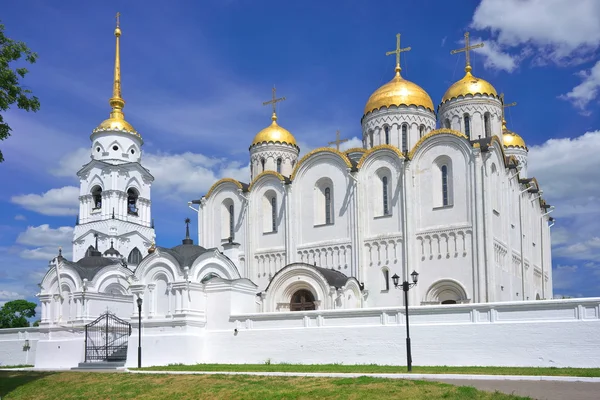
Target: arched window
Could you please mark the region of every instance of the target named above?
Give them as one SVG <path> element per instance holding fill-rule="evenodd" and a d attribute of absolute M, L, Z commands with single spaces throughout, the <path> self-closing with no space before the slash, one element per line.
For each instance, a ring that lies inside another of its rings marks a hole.
<path fill-rule="evenodd" d="M 138 193 L 136 189 L 132 188 L 131 188 L 127 190 L 128 199 L 127 197 L 127 210 L 128 214 L 134 215 L 137 216 L 138 214 L 137 201 L 138 197 Z"/>
<path fill-rule="evenodd" d="M 385 215 L 389 215 L 388 194 L 388 180 L 387 176 L 384 176 L 380 179 L 382 179 L 382 188 L 383 208 L 383 214 Z"/>
<path fill-rule="evenodd" d="M 102 208 L 102 188 L 98 186 L 95 186 L 92 190 L 93 205 L 92 210 L 97 210 Z"/>
<path fill-rule="evenodd" d="M 421 139 L 424 136 L 425 132 L 425 125 L 420 125 L 419 130 L 419 135 Z"/>
<path fill-rule="evenodd" d="M 487 137 L 491 137 L 491 124 L 489 111 L 484 114 L 484 122 L 485 136 Z"/>
<path fill-rule="evenodd" d="M 389 129 L 389 127 L 387 126 L 384 127 L 385 139 L 385 144 L 390 144 Z"/>
<path fill-rule="evenodd" d="M 264 172 L 265 170 L 265 162 L 266 162 L 264 158 L 262 158 L 261 161 L 262 171 L 260 172 Z"/>
<path fill-rule="evenodd" d="M 277 203 L 276 196 L 271 197 L 271 210 L 272 228 L 272 232 L 277 232 Z"/>
<path fill-rule="evenodd" d="M 445 300 L 440 303 L 443 305 L 457 304 L 458 303 L 454 300 Z"/>
<path fill-rule="evenodd" d="M 314 310 L 316 309 L 314 296 L 310 291 L 302 289 L 304 290 L 299 290 L 293 294 L 290 304 L 290 311 L 297 311 Z"/>
<path fill-rule="evenodd" d="M 404 152 L 408 151 L 408 135 L 407 131 L 408 127 L 407 124 L 403 124 L 402 127 L 402 151 Z"/>
<path fill-rule="evenodd" d="M 254 173 L 253 175 L 253 164 L 251 161 L 250 168 L 251 175 L 253 178 Z"/>
<path fill-rule="evenodd" d="M 221 277 L 217 274 L 213 272 L 210 272 L 204 276 L 201 280 L 200 282 L 204 284 L 205 283 L 214 278 L 219 278 Z"/>
<path fill-rule="evenodd" d="M 470 118 L 468 114 L 464 114 L 464 123 L 465 135 L 470 138 Z"/>
<path fill-rule="evenodd" d="M 451 127 L 450 121 L 447 117 L 444 122 L 444 127 L 448 129 L 452 128 Z"/>
<path fill-rule="evenodd" d="M 329 187 L 326 187 L 324 191 L 325 201 L 325 224 L 330 224 L 332 223 L 331 212 L 331 191 Z"/>
<path fill-rule="evenodd" d="M 389 278 L 389 271 L 387 268 L 383 268 L 382 273 L 383 282 L 382 283 L 382 290 L 387 291 L 389 291 Z"/>
<path fill-rule="evenodd" d="M 448 184 L 448 168 L 445 164 L 441 167 L 442 189 L 442 194 L 443 206 L 447 206 L 449 205 Z"/>
<path fill-rule="evenodd" d="M 130 253 L 127 260 L 127 263 L 132 265 L 136 265 L 140 263 L 142 259 L 142 255 L 138 248 L 136 246 Z"/>
<path fill-rule="evenodd" d="M 87 257 L 91 256 L 94 252 L 95 250 L 94 246 L 91 245 L 87 248 L 85 256 Z"/>
<path fill-rule="evenodd" d="M 370 147 L 372 148 L 374 144 L 373 137 L 373 132 L 371 132 L 369 133 Z"/>
<path fill-rule="evenodd" d="M 294 168 L 296 163 L 295 159 L 294 161 L 293 159 L 291 163 L 292 168 Z"/>
<path fill-rule="evenodd" d="M 281 173 L 282 160 L 283 159 L 279 158 L 277 160 L 277 172 L 280 173 Z"/>
<path fill-rule="evenodd" d="M 229 206 L 229 239 L 230 237 L 233 241 L 234 235 L 234 206 L 235 205 L 231 204 Z"/>

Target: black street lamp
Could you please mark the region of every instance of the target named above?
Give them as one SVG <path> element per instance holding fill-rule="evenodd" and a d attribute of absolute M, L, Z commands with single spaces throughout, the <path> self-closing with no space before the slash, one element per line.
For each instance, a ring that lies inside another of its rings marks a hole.
<path fill-rule="evenodd" d="M 138 368 L 141 368 L 141 358 L 142 354 L 141 343 L 141 325 L 142 305 L 143 301 L 141 297 L 139 295 L 137 299 L 138 313 L 138 340 L 139 338 L 138 347 Z"/>
<path fill-rule="evenodd" d="M 415 270 L 411 274 L 413 283 L 409 283 L 408 281 L 404 281 L 400 286 L 404 292 L 405 302 L 406 328 L 406 342 L 407 360 L 407 364 L 408 372 L 412 372 L 412 366 L 411 345 L 409 329 L 408 299 L 408 293 L 409 289 L 417 284 L 419 274 Z M 399 277 L 396 273 L 392 277 L 395 288 L 399 288 Z"/>

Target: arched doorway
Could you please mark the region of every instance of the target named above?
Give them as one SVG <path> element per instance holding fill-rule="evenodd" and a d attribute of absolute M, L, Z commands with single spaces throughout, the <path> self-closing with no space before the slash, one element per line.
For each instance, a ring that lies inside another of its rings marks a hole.
<path fill-rule="evenodd" d="M 290 311 L 297 311 L 314 310 L 316 309 L 315 304 L 315 300 L 313 295 L 310 291 L 302 289 L 304 290 L 299 290 L 294 293 L 291 300 L 290 305 Z"/>

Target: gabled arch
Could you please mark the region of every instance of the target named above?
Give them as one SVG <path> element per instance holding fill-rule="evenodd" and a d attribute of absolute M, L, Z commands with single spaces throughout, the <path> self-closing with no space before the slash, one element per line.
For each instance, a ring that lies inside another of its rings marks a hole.
<path fill-rule="evenodd" d="M 441 304 L 446 301 L 452 300 L 458 303 L 466 303 L 470 301 L 466 289 L 459 281 L 452 279 L 442 279 L 435 282 L 430 286 L 426 294 L 426 302 L 430 304 L 440 303 Z"/>
<path fill-rule="evenodd" d="M 285 181 L 285 177 L 281 174 L 277 172 L 269 170 L 260 173 L 254 178 L 248 187 L 248 191 L 251 191 L 254 187 L 260 183 L 260 181 L 267 180 L 271 177 L 276 177 L 279 182 L 284 183 Z"/>
<path fill-rule="evenodd" d="M 191 280 L 194 282 L 201 282 L 206 275 L 210 273 L 214 273 L 223 279 L 232 280 L 242 278 L 234 263 L 228 258 L 218 251 L 207 252 L 200 255 L 193 263 L 190 267 L 190 271 L 189 275 Z"/>
<path fill-rule="evenodd" d="M 152 254 L 143 259 L 134 272 L 134 276 L 141 282 L 146 283 L 148 277 L 154 274 L 158 271 L 162 271 L 173 281 L 182 276 L 178 266 L 178 262 L 172 255 L 157 248 Z"/>
<path fill-rule="evenodd" d="M 386 153 L 393 157 L 398 157 L 396 158 L 400 160 L 404 160 L 404 156 L 402 152 L 396 147 L 391 145 L 379 145 L 365 151 L 363 155 L 357 164 L 357 168 L 361 169 L 365 163 L 377 157 L 378 155 Z"/>
<path fill-rule="evenodd" d="M 309 167 L 311 163 L 309 161 L 316 156 L 320 154 L 331 155 L 333 159 L 337 160 L 339 164 L 346 168 L 352 169 L 352 164 L 345 153 L 343 153 L 338 150 L 332 148 L 326 147 L 322 147 L 314 150 L 305 155 L 296 165 L 294 169 L 290 178 L 292 180 L 294 180 L 297 174 L 303 170 Z"/>
<path fill-rule="evenodd" d="M 92 190 L 95 186 L 99 186 L 102 190 L 105 190 L 104 183 L 103 179 L 97 174 L 95 174 L 89 181 L 86 192 L 90 194 Z"/>
<path fill-rule="evenodd" d="M 443 128 L 441 129 L 433 130 L 424 136 L 417 142 L 408 155 L 409 159 L 413 159 L 417 154 L 417 153 L 424 145 L 427 142 L 432 138 L 439 135 L 446 135 L 453 136 L 457 138 L 465 139 L 465 143 L 469 144 L 468 143 L 469 138 L 461 132 L 451 129 Z"/>
<path fill-rule="evenodd" d="M 244 188 L 243 184 L 240 182 L 234 179 L 230 178 L 223 178 L 213 184 L 207 193 L 204 197 L 209 198 L 214 191 L 222 185 L 228 184 L 233 184 L 238 189 L 243 190 Z"/>

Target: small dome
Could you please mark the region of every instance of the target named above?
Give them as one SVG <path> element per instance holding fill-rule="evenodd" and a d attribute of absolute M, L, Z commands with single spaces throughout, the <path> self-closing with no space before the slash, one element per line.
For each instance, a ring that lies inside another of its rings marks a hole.
<path fill-rule="evenodd" d="M 527 146 L 526 146 L 525 142 L 521 136 L 514 132 L 510 131 L 504 127 L 503 132 L 503 143 L 504 147 L 518 147 L 527 150 Z"/>
<path fill-rule="evenodd" d="M 121 256 L 120 252 L 113 247 L 113 242 L 111 239 L 111 247 L 104 252 L 103 255 L 106 257 L 121 257 Z"/>
<path fill-rule="evenodd" d="M 425 90 L 416 84 L 402 78 L 400 74 L 400 68 L 396 67 L 396 76 L 389 82 L 377 89 L 370 97 L 364 109 L 364 115 L 383 107 L 398 106 L 403 105 L 408 106 L 412 105 L 425 108 L 433 112 L 434 108 L 431 98 Z"/>
<path fill-rule="evenodd" d="M 137 136 L 140 136 L 138 132 L 133 128 L 133 126 L 123 119 L 115 118 L 110 118 L 105 120 L 93 130 L 95 132 L 104 130 L 109 131 L 125 131 L 129 133 L 133 134 Z"/>
<path fill-rule="evenodd" d="M 277 118 L 276 114 L 273 114 L 272 119 L 272 124 L 258 133 L 253 140 L 252 145 L 257 145 L 257 144 L 273 142 L 274 143 L 283 143 L 298 147 L 296 141 L 293 135 L 287 130 L 277 124 Z"/>
<path fill-rule="evenodd" d="M 451 99 L 468 95 L 483 94 L 497 96 L 497 93 L 494 87 L 488 82 L 482 79 L 476 77 L 471 74 L 471 67 L 467 65 L 465 76 L 460 80 L 454 83 L 446 92 L 443 97 L 442 102 L 443 103 Z"/>

